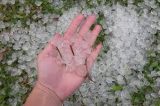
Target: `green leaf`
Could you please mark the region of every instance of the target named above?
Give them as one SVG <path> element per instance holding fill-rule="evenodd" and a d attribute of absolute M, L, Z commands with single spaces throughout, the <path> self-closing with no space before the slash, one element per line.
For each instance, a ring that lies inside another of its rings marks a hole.
<path fill-rule="evenodd" d="M 153 92 L 153 88 L 150 86 L 143 86 L 142 88 L 138 89 L 138 91 L 131 94 L 132 96 L 132 100 L 131 98 L 132 105 L 137 106 L 143 106 L 143 104 L 146 99 L 145 100 L 145 95 L 148 93 Z"/>
<path fill-rule="evenodd" d="M 123 87 L 120 85 L 113 85 L 112 88 L 113 91 L 119 91 L 123 90 Z"/>
<path fill-rule="evenodd" d="M 155 106 L 160 106 L 160 99 L 155 102 Z"/>

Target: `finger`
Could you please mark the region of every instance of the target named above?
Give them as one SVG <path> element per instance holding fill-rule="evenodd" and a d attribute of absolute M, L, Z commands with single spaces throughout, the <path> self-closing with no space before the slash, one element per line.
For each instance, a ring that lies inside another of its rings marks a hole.
<path fill-rule="evenodd" d="M 79 32 L 80 35 L 83 36 L 90 30 L 90 28 L 94 23 L 96 19 L 96 16 L 95 15 L 91 15 L 89 16 L 88 16 L 85 22 L 82 26 Z"/>
<path fill-rule="evenodd" d="M 101 50 L 102 46 L 101 42 L 93 51 L 87 59 L 87 66 L 88 70 L 90 70 L 96 59 Z"/>
<path fill-rule="evenodd" d="M 66 32 L 65 33 L 64 37 L 69 39 L 76 31 L 80 24 L 84 18 L 85 17 L 81 14 L 79 14 L 71 23 Z"/>
<path fill-rule="evenodd" d="M 99 34 L 102 29 L 100 25 L 96 25 L 91 33 L 91 34 L 88 40 L 90 41 L 88 41 L 90 45 L 93 45 L 97 38 Z"/>

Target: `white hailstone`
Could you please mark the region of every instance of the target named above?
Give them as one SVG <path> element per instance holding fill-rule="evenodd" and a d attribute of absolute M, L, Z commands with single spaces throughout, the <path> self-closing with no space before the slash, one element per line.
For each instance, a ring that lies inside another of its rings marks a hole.
<path fill-rule="evenodd" d="M 15 0 L 10 0 L 11 5 L 12 4 L 15 4 Z"/>
<path fill-rule="evenodd" d="M 56 27 L 56 22 L 55 24 L 51 24 L 46 26 L 46 30 L 53 35 L 52 36 L 54 35 L 56 29 L 55 25 Z M 52 23 L 54 23 L 53 21 Z"/>
<path fill-rule="evenodd" d="M 4 37 L 4 40 L 7 42 L 10 40 L 9 35 L 6 34 Z"/>
<path fill-rule="evenodd" d="M 153 77 L 154 77 L 158 76 L 157 72 L 153 70 L 153 72 L 152 70 L 150 76 Z"/>
<path fill-rule="evenodd" d="M 131 4 L 135 2 L 132 0 L 128 0 L 128 4 L 129 3 Z"/>
<path fill-rule="evenodd" d="M 21 74 L 23 72 L 21 70 L 16 68 L 13 68 L 9 71 L 11 72 L 11 76 L 16 76 Z"/>
<path fill-rule="evenodd" d="M 119 75 L 117 77 L 117 82 L 120 84 L 125 84 L 125 82 L 123 76 Z"/>
<path fill-rule="evenodd" d="M 160 44 L 157 45 L 157 50 L 160 51 Z"/>
<path fill-rule="evenodd" d="M 35 2 L 36 6 L 41 6 L 42 2 L 43 1 L 36 0 Z"/>
<path fill-rule="evenodd" d="M 123 106 L 131 106 L 131 102 L 128 100 L 123 100 L 122 102 Z"/>
<path fill-rule="evenodd" d="M 33 58 L 30 56 L 29 55 L 26 59 L 26 61 L 30 62 Z"/>
<path fill-rule="evenodd" d="M 4 14 L 0 13 L 0 17 L 4 16 L 2 15 Z"/>
<path fill-rule="evenodd" d="M 0 29 L 6 28 L 5 27 L 5 25 L 3 21 L 0 21 Z"/>
<path fill-rule="evenodd" d="M 158 98 L 158 94 L 156 93 L 151 93 L 150 95 L 155 98 Z"/>
<path fill-rule="evenodd" d="M 30 14 L 31 11 L 29 6 L 26 6 L 25 9 L 26 14 Z"/>
<path fill-rule="evenodd" d="M 6 0 L 2 0 L 1 3 L 5 5 L 6 4 L 9 2 Z"/>
<path fill-rule="evenodd" d="M 92 12 L 92 9 L 86 9 L 88 10 L 83 10 L 82 13 L 86 18 L 87 16 L 92 14 L 93 10 Z"/>
<path fill-rule="evenodd" d="M 73 103 L 70 101 L 64 101 L 64 106 L 73 106 Z"/>
<path fill-rule="evenodd" d="M 21 21 L 19 19 L 16 24 L 18 26 L 16 27 L 21 27 L 22 25 Z"/>
<path fill-rule="evenodd" d="M 49 0 L 49 2 L 56 6 L 61 7 L 63 6 L 63 1 L 61 0 L 56 0 L 52 1 L 54 0 Z"/>
<path fill-rule="evenodd" d="M 13 106 L 17 106 L 17 101 L 18 103 L 17 98 L 9 98 L 8 103 L 9 101 L 9 104 Z"/>
<path fill-rule="evenodd" d="M 35 14 L 31 17 L 34 19 L 37 19 L 38 16 Z"/>
<path fill-rule="evenodd" d="M 91 103 L 87 106 L 95 106 L 95 104 Z"/>
<path fill-rule="evenodd" d="M 35 82 L 35 77 L 34 79 L 32 75 L 28 82 L 29 84 L 33 85 Z M 28 73 L 31 74 L 33 73 Z M 34 74 L 34 76 L 35 76 L 35 75 Z"/>
<path fill-rule="evenodd" d="M 41 18 L 45 16 L 43 14 L 39 12 L 37 15 L 37 18 Z"/>
<path fill-rule="evenodd" d="M 19 65 L 18 68 L 24 70 L 22 69 L 26 69 L 26 65 Z"/>
<path fill-rule="evenodd" d="M 21 35 L 17 34 L 18 35 L 14 36 L 13 40 L 14 39 L 17 41 L 19 41 L 21 37 Z"/>
<path fill-rule="evenodd" d="M 30 36 L 27 36 L 27 34 L 22 34 L 21 36 L 21 40 L 25 41 L 22 43 L 24 44 L 26 42 L 30 40 Z M 29 41 L 28 43 L 25 44 L 29 45 Z"/>
<path fill-rule="evenodd" d="M 113 81 L 116 81 L 111 77 L 106 77 L 106 82 L 109 83 L 113 83 Z"/>
<path fill-rule="evenodd" d="M 122 90 L 120 94 L 122 100 L 125 99 L 130 99 L 131 97 L 128 91 L 129 90 Z"/>
<path fill-rule="evenodd" d="M 151 106 L 150 101 L 144 101 L 143 106 Z"/>
<path fill-rule="evenodd" d="M 29 50 L 30 46 L 30 43 L 28 42 L 26 43 L 22 46 L 23 51 L 24 50 L 25 51 Z"/>
<path fill-rule="evenodd" d="M 29 18 L 26 23 L 28 25 L 32 24 L 31 23 L 31 20 Z"/>
<path fill-rule="evenodd" d="M 32 30 L 36 31 L 36 24 L 32 23 L 30 24 L 30 28 L 29 32 L 31 30 L 32 32 Z"/>
<path fill-rule="evenodd" d="M 13 85 L 11 89 L 12 89 L 12 93 L 11 91 L 12 94 L 17 94 L 18 93 L 20 89 L 20 86 L 17 81 L 16 84 Z"/>
<path fill-rule="evenodd" d="M 129 85 L 133 87 L 138 87 L 139 88 L 143 86 L 143 85 L 142 81 L 141 81 L 137 79 L 133 79 L 135 80 L 131 81 Z"/>
<path fill-rule="evenodd" d="M 158 94 L 160 97 L 160 91 L 159 89 Z"/>
<path fill-rule="evenodd" d="M 25 3 L 25 0 L 19 0 L 20 3 L 23 4 Z"/>
<path fill-rule="evenodd" d="M 53 2 L 53 0 L 48 0 L 49 3 L 52 3 Z M 55 0 L 54 0 L 55 1 Z M 59 0 L 58 0 L 59 1 Z"/>
<path fill-rule="evenodd" d="M 157 73 L 160 77 L 160 71 L 159 71 Z"/>
<path fill-rule="evenodd" d="M 136 76 L 140 79 L 144 79 L 144 75 L 143 74 L 139 74 Z"/>
<path fill-rule="evenodd" d="M 130 75 L 132 73 L 131 70 L 130 68 L 129 70 L 129 66 L 125 65 L 124 66 L 120 66 L 120 70 L 118 72 L 122 75 Z"/>
<path fill-rule="evenodd" d="M 156 81 L 156 86 L 160 87 L 160 78 L 157 78 Z"/>
<path fill-rule="evenodd" d="M 24 12 L 24 7 L 20 7 L 19 10 L 20 12 Z"/>
<path fill-rule="evenodd" d="M 16 50 L 20 50 L 21 48 L 21 44 L 20 43 L 16 43 L 13 45 L 13 49 Z"/>
<path fill-rule="evenodd" d="M 44 24 L 48 22 L 49 20 L 50 14 L 46 14 L 48 15 L 44 15 L 42 19 L 43 23 Z"/>
<path fill-rule="evenodd" d="M 150 94 L 146 94 L 145 97 L 146 99 L 150 100 L 151 99 L 151 95 Z"/>
<path fill-rule="evenodd" d="M 10 65 L 14 62 L 12 60 L 8 60 L 7 63 L 9 65 Z"/>

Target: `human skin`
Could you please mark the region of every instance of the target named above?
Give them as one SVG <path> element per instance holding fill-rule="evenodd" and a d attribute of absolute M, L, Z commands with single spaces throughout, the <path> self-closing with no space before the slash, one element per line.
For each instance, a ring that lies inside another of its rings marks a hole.
<path fill-rule="evenodd" d="M 62 105 L 63 101 L 72 94 L 73 94 L 76 89 L 78 89 L 85 80 L 87 78 L 89 71 L 90 73 L 91 68 L 97 57 L 102 47 L 102 43 L 98 44 L 95 48 L 92 48 L 96 39 L 98 36 L 101 30 L 101 26 L 96 24 L 92 31 L 90 28 L 96 21 L 96 16 L 94 15 L 90 15 L 87 17 L 85 17 L 81 14 L 79 14 L 71 23 L 67 30 L 66 31 L 63 36 L 57 33 L 55 35 L 49 42 L 44 49 L 39 54 L 37 58 L 38 76 L 38 78 L 36 84 L 33 89 L 26 101 L 25 106 L 58 106 Z"/>

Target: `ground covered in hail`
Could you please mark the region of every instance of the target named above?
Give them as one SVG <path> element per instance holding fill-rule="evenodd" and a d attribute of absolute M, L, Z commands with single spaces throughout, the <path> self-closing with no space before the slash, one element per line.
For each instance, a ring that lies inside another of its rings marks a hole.
<path fill-rule="evenodd" d="M 37 74 L 35 60 L 38 53 L 46 44 L 49 39 L 54 36 L 54 33 L 59 32 L 63 34 L 73 18 L 80 12 L 87 16 L 88 15 L 93 13 L 97 15 L 97 23 L 102 25 L 103 29 L 96 41 L 96 43 L 103 42 L 103 49 L 94 65 L 91 74 L 95 82 L 86 81 L 71 97 L 64 102 L 64 106 L 138 106 L 160 106 L 160 0 L 82 0 L 84 1 L 77 0 L 0 0 L 0 106 L 21 106 L 30 92 L 35 82 L 36 76 Z"/>

